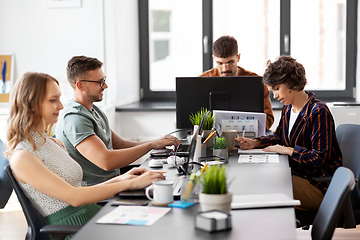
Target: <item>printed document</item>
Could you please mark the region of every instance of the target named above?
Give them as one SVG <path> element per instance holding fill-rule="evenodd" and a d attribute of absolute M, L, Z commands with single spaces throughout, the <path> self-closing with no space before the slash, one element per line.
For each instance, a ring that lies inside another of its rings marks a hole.
<path fill-rule="evenodd" d="M 272 152 L 265 152 L 261 149 L 250 149 L 246 150 L 238 149 L 239 156 L 238 161 L 238 163 L 279 163 L 279 154 Z"/>
<path fill-rule="evenodd" d="M 150 226 L 154 224 L 158 220 L 172 209 L 167 207 L 166 208 L 162 207 L 142 206 L 119 206 L 98 220 L 96 223 L 107 224 L 118 224 L 133 225 Z"/>

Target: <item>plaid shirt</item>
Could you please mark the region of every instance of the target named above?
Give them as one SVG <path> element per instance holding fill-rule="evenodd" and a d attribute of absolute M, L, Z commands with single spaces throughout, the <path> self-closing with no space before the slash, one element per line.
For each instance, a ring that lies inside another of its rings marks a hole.
<path fill-rule="evenodd" d="M 285 146 L 294 148 L 293 155 L 288 157 L 290 166 L 293 174 L 306 179 L 313 185 L 320 189 L 324 194 L 330 183 L 321 183 L 311 179 L 317 177 L 332 176 L 337 168 L 342 165 L 342 155 L 336 138 L 334 122 L 333 118 L 326 104 L 317 99 L 314 94 L 310 92 L 306 92 L 309 96 L 306 103 L 295 122 L 290 134 L 289 140 L 289 125 L 290 113 L 292 106 L 290 105 L 283 107 L 280 122 L 275 132 L 271 135 L 260 137 L 261 141 L 262 147 L 279 144 Z"/>

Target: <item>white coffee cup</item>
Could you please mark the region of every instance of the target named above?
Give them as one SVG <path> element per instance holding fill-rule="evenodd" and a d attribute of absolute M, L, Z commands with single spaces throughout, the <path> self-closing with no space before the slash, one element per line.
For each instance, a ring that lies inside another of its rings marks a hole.
<path fill-rule="evenodd" d="M 145 192 L 148 199 L 152 201 L 153 204 L 165 205 L 170 203 L 173 202 L 173 182 L 168 180 L 160 180 L 159 181 L 155 181 L 152 185 L 147 188 L 146 187 L 146 192 Z M 153 199 L 149 194 L 150 188 L 151 189 L 153 189 Z"/>

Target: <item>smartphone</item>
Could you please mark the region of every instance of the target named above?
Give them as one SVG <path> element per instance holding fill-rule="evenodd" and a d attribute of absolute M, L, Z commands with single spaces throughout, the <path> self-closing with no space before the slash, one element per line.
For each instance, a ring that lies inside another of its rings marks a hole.
<path fill-rule="evenodd" d="M 111 203 L 111 206 L 117 206 L 121 205 L 132 206 L 144 206 L 148 204 L 148 201 L 146 200 L 128 200 L 121 199 L 117 200 Z"/>

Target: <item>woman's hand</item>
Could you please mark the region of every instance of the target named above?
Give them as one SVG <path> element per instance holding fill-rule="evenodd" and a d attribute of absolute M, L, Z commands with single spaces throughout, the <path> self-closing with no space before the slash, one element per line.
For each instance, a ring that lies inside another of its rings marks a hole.
<path fill-rule="evenodd" d="M 268 152 L 275 152 L 281 154 L 285 154 L 291 156 L 292 156 L 293 150 L 293 148 L 291 147 L 287 147 L 283 146 L 276 144 L 278 145 L 269 146 L 263 149 L 263 151 Z"/>
<path fill-rule="evenodd" d="M 118 181 L 128 180 L 129 179 L 133 179 L 138 177 L 148 171 L 144 168 L 139 168 L 135 167 L 133 168 L 127 172 L 121 175 L 116 177 L 115 179 Z"/>
<path fill-rule="evenodd" d="M 152 182 L 160 180 L 165 180 L 165 178 L 161 172 L 155 171 L 146 171 L 146 172 L 136 178 L 132 179 L 131 187 L 129 190 L 141 189 L 146 187 L 152 184 Z"/>
<path fill-rule="evenodd" d="M 251 149 L 262 146 L 261 145 L 261 141 L 258 139 L 252 139 L 240 137 L 236 138 L 235 141 L 237 141 L 240 148 L 241 149 L 245 150 L 247 149 Z"/>

